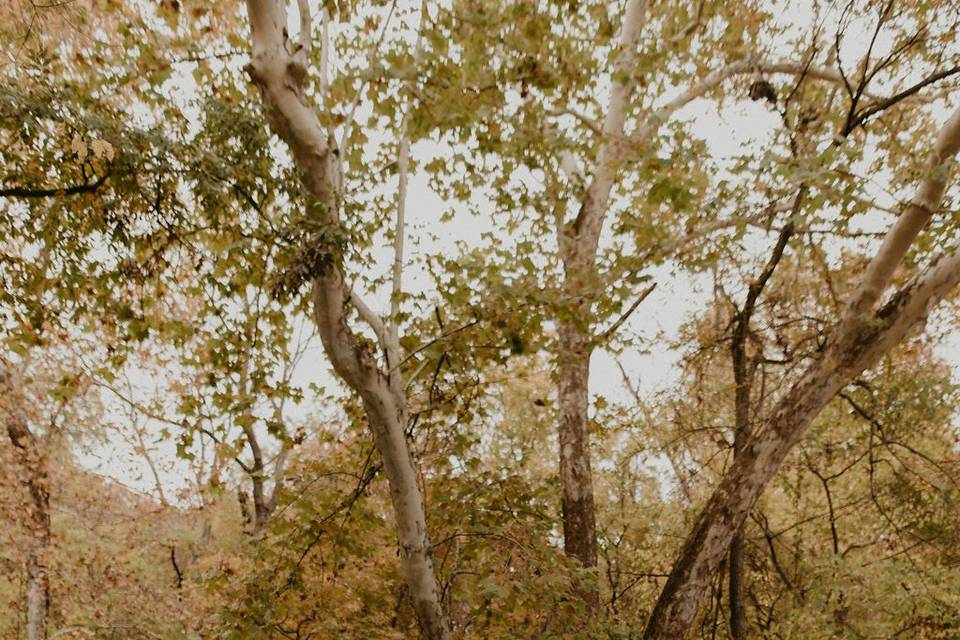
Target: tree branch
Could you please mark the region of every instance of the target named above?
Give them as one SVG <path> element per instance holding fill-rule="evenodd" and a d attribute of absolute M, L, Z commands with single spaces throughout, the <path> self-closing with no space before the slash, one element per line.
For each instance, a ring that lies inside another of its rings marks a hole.
<path fill-rule="evenodd" d="M 94 182 L 62 188 L 37 188 L 15 187 L 0 189 L 0 197 L 32 199 L 59 196 L 68 196 L 86 193 L 92 193 L 97 191 L 106 181 L 111 174 L 108 172 L 98 178 Z"/>
<path fill-rule="evenodd" d="M 914 95 L 928 86 L 946 78 L 960 73 L 960 66 L 956 66 L 950 69 L 935 73 L 910 87 L 887 98 L 880 100 L 873 105 L 865 109 L 854 118 L 852 128 L 862 125 L 869 118 Z"/>
<path fill-rule="evenodd" d="M 607 329 L 600 334 L 593 342 L 597 345 L 604 344 L 622 325 L 638 307 L 653 291 L 656 287 L 658 283 L 655 283 L 643 291 L 640 295 L 620 317 Z"/>
<path fill-rule="evenodd" d="M 912 244 L 939 206 L 945 190 L 948 174 L 947 161 L 960 150 L 960 109 L 957 109 L 940 131 L 932 154 L 926 165 L 925 177 L 918 188 L 913 199 L 905 206 L 901 214 L 886 235 L 883 243 L 869 264 L 853 297 L 846 309 L 837 333 L 842 336 L 852 334 L 865 315 L 871 311 Z"/>
<path fill-rule="evenodd" d="M 586 190 L 580 210 L 572 226 L 572 231 L 578 239 L 574 246 L 567 246 L 568 257 L 595 252 L 607 205 L 617 170 L 616 146 L 623 135 L 629 100 L 635 87 L 635 81 L 632 72 L 637 60 L 637 46 L 647 6 L 646 0 L 629 0 L 625 10 L 616 57 L 611 74 L 612 86 L 602 129 L 603 139 L 597 154 L 590 183 Z M 561 239 L 565 237 L 567 230 L 561 229 Z"/>
<path fill-rule="evenodd" d="M 310 58 L 312 39 L 312 25 L 311 14 L 308 0 L 297 0 L 300 26 L 299 40 L 300 48 L 307 60 Z"/>
<path fill-rule="evenodd" d="M 548 111 L 546 115 L 553 117 L 560 117 L 566 115 L 572 116 L 583 124 L 592 132 L 598 136 L 603 136 L 603 130 L 600 124 L 588 116 L 570 108 L 566 108 L 564 109 L 560 109 Z"/>

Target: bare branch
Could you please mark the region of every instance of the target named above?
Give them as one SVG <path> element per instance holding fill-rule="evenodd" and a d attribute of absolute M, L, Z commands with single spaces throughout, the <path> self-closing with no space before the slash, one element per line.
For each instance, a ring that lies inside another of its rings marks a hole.
<path fill-rule="evenodd" d="M 553 117 L 561 117 L 567 115 L 572 116 L 583 124 L 592 132 L 598 136 L 603 136 L 603 130 L 600 124 L 588 116 L 570 108 L 566 108 L 564 109 L 560 109 L 548 111 L 546 115 Z"/>
<path fill-rule="evenodd" d="M 381 347 L 386 350 L 389 344 L 389 333 L 381 317 L 368 306 L 355 292 L 350 291 L 348 300 L 354 307 L 363 321 L 368 324 L 376 336 Z"/>
<path fill-rule="evenodd" d="M 658 284 L 655 283 L 643 291 L 640 295 L 616 321 L 607 329 L 600 334 L 595 340 L 595 344 L 602 344 L 611 338 L 614 334 L 639 306 L 653 291 Z"/>
<path fill-rule="evenodd" d="M 62 196 L 68 196 L 86 193 L 92 193 L 97 191 L 106 181 L 111 174 L 105 173 L 93 182 L 61 188 L 39 188 L 13 187 L 0 189 L 0 197 L 29 199 Z"/>
<path fill-rule="evenodd" d="M 854 118 L 853 128 L 862 124 L 869 118 L 914 95 L 928 86 L 941 80 L 960 73 L 960 66 L 956 66 L 933 74 L 923 80 L 887 98 L 880 100 L 871 106 L 866 108 Z"/>
<path fill-rule="evenodd" d="M 702 97 L 732 77 L 759 73 L 801 76 L 829 82 L 842 83 L 843 77 L 838 73 L 826 68 L 796 62 L 782 61 L 770 63 L 750 60 L 745 60 L 730 64 L 709 74 L 700 82 L 691 86 L 684 93 L 670 101 L 655 111 L 648 117 L 647 122 L 628 138 L 631 144 L 643 144 L 677 111 L 697 99 Z"/>
<path fill-rule="evenodd" d="M 703 9 L 705 4 L 705 0 L 701 0 L 698 4 L 697 10 L 694 18 L 687 23 L 680 31 L 668 40 L 668 44 L 672 47 L 681 42 L 703 24 Z"/>

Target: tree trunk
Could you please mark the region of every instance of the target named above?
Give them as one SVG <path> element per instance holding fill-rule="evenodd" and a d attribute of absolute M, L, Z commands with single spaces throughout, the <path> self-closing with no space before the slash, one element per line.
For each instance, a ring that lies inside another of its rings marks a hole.
<path fill-rule="evenodd" d="M 925 225 L 939 208 L 949 174 L 946 163 L 960 148 L 960 109 L 944 125 L 914 199 L 906 205 L 875 254 L 820 357 L 811 364 L 802 377 L 777 404 L 769 417 L 747 440 L 742 451 L 705 506 L 686 541 L 650 617 L 643 637 L 647 640 L 676 640 L 686 637 L 700 603 L 733 540 L 759 496 L 777 472 L 789 452 L 823 408 L 844 387 L 903 340 L 912 328 L 924 321 L 932 308 L 960 282 L 960 250 L 942 254 L 876 312 L 874 307 L 900 263 Z"/>
<path fill-rule="evenodd" d="M 644 637 L 648 640 L 673 640 L 684 638 L 713 576 L 755 502 L 805 428 L 843 385 L 841 377 L 835 373 L 822 378 L 815 367 L 779 405 L 773 416 L 767 423 L 764 435 L 750 439 L 700 514 L 696 525 L 686 541 L 648 623 Z"/>
<path fill-rule="evenodd" d="M 578 559 L 583 566 L 589 568 L 597 566 L 596 528 L 589 438 L 588 397 L 589 369 L 591 352 L 589 336 L 583 335 L 572 322 L 560 324 L 560 353 L 558 358 L 560 419 L 559 426 L 559 465 L 562 488 L 562 500 L 564 548 L 567 555 Z M 588 596 L 591 605 L 596 606 L 597 594 L 594 589 Z"/>
<path fill-rule="evenodd" d="M 752 305 L 746 305 L 740 313 L 731 345 L 733 370 L 735 385 L 735 423 L 733 457 L 735 465 L 741 455 L 750 433 L 749 414 L 750 395 L 752 384 L 752 372 L 747 362 L 745 347 L 750 318 L 747 312 L 752 312 Z M 729 550 L 728 581 L 730 632 L 732 640 L 745 640 L 748 631 L 747 626 L 745 596 L 744 533 L 741 525 L 734 536 Z"/>
<path fill-rule="evenodd" d="M 748 627 L 746 609 L 746 580 L 744 535 L 743 524 L 737 530 L 730 545 L 728 569 L 728 588 L 730 633 L 732 640 L 745 640 L 748 635 Z M 738 405 L 738 424 L 734 446 L 734 465 L 741 454 L 749 433 L 747 429 L 741 429 L 739 421 L 740 413 Z"/>
<path fill-rule="evenodd" d="M 42 467 L 30 471 L 29 486 L 32 502 L 32 511 L 29 520 L 32 539 L 31 549 L 27 561 L 27 640 L 43 640 L 47 635 L 47 619 L 49 604 L 49 571 L 47 560 L 50 543 L 50 526 L 49 495 L 47 487 L 47 477 L 42 465 L 42 461 L 37 461 Z"/>
<path fill-rule="evenodd" d="M 364 402 L 376 446 L 382 458 L 384 471 L 389 481 L 391 499 L 395 516 L 402 564 L 405 578 L 423 637 L 433 639 L 445 639 L 450 637 L 440 600 L 440 595 L 431 556 L 431 546 L 427 531 L 424 505 L 417 478 L 416 470 L 405 436 L 406 417 L 404 408 L 398 406 L 386 395 L 381 398 L 365 396 Z"/>
<path fill-rule="evenodd" d="M 629 0 L 625 8 L 612 76 L 611 91 L 602 129 L 603 138 L 600 142 L 590 182 L 583 191 L 580 210 L 572 223 L 559 225 L 558 237 L 564 268 L 564 304 L 570 308 L 562 310 L 558 319 L 559 335 L 557 361 L 558 370 L 560 470 L 565 553 L 578 559 L 585 568 L 597 566 L 596 527 L 588 428 L 589 363 L 593 346 L 592 323 L 592 307 L 597 295 L 597 275 L 596 258 L 600 236 L 618 166 L 617 155 L 625 124 L 629 99 L 635 87 L 631 74 L 637 58 L 636 49 L 646 8 L 646 0 Z M 594 610 L 598 602 L 598 592 L 591 590 L 583 594 L 589 610 Z"/>
<path fill-rule="evenodd" d="M 338 270 L 331 270 L 328 274 L 314 281 L 314 312 L 321 339 L 335 369 L 361 397 L 376 447 L 382 459 L 384 470 L 389 482 L 405 579 L 423 637 L 432 640 L 445 640 L 450 637 L 431 558 L 431 546 L 427 532 L 425 510 L 411 453 L 406 438 L 407 415 L 403 384 L 391 384 L 391 379 L 398 381 L 399 375 L 385 375 L 378 369 L 368 349 L 357 342 L 347 326 L 343 303 L 343 288 Z"/>
<path fill-rule="evenodd" d="M 364 316 L 383 344 L 389 337 L 380 324 L 351 293 L 344 279 L 342 250 L 321 235 L 309 249 L 310 263 L 302 266 L 311 273 L 314 318 L 325 351 L 338 375 L 361 397 L 370 428 L 389 483 L 405 580 L 422 637 L 428 640 L 447 640 L 450 636 L 433 567 L 423 501 L 405 432 L 407 421 L 405 387 L 400 373 L 396 341 L 382 345 L 389 354 L 385 372 L 381 371 L 367 342 L 353 333 L 348 322 L 351 303 Z M 304 95 L 303 82 L 307 72 L 310 47 L 309 3 L 301 0 L 301 43 L 290 42 L 287 36 L 287 14 L 284 0 L 247 0 L 254 54 L 247 70 L 260 92 L 271 129 L 288 145 L 308 196 L 306 206 L 324 232 L 338 233 L 340 229 L 339 213 L 341 178 L 332 135 L 324 130 Z"/>
<path fill-rule="evenodd" d="M 28 494 L 27 514 L 23 521 L 29 530 L 30 544 L 26 561 L 26 628 L 27 640 L 44 640 L 47 635 L 47 620 L 49 604 L 49 569 L 47 561 L 51 538 L 50 526 L 49 487 L 45 456 L 35 434 L 29 428 L 25 412 L 20 404 L 22 400 L 15 390 L 9 369 L 3 362 L 0 374 L 0 408 L 4 409 L 3 416 L 8 436 L 14 448 L 23 472 L 24 484 Z"/>
<path fill-rule="evenodd" d="M 730 614 L 730 633 L 732 640 L 746 640 L 748 632 L 745 597 L 745 570 L 744 535 L 742 526 L 736 533 L 731 544 L 729 554 L 729 577 L 728 590 Z"/>
<path fill-rule="evenodd" d="M 731 364 L 735 387 L 734 392 L 734 436 L 733 457 L 735 466 L 742 453 L 752 433 L 751 416 L 751 396 L 757 361 L 747 357 L 747 342 L 751 332 L 750 325 L 759 298 L 781 260 L 794 230 L 793 217 L 798 211 L 806 192 L 804 185 L 799 191 L 792 207 L 791 218 L 783 227 L 769 259 L 759 276 L 749 284 L 743 307 L 734 316 L 734 328 L 730 346 Z M 730 634 L 733 640 L 745 640 L 748 634 L 746 610 L 746 586 L 744 532 L 742 526 L 736 532 L 730 545 L 728 570 L 728 596 L 730 612 Z"/>

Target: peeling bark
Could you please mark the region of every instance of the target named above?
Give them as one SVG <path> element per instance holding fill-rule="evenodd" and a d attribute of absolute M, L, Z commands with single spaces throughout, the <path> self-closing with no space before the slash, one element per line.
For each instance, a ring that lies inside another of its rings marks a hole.
<path fill-rule="evenodd" d="M 588 428 L 588 384 L 590 351 L 584 342 L 583 336 L 567 323 L 561 325 L 560 336 L 563 353 L 559 359 L 559 396 L 560 418 L 559 438 L 564 544 L 567 555 L 577 558 L 585 567 L 597 566 L 596 528 Z M 592 605 L 596 605 L 596 593 L 586 594 Z"/>
<path fill-rule="evenodd" d="M 338 375 L 360 396 L 389 484 L 396 525 L 403 573 L 422 636 L 429 640 L 446 640 L 450 635 L 431 558 L 431 546 L 427 532 L 424 505 L 405 431 L 408 418 L 405 390 L 396 359 L 397 345 L 375 316 L 349 292 L 342 269 L 342 255 L 337 247 L 319 247 L 330 259 L 313 275 L 312 288 L 313 315 L 325 351 Z M 324 130 L 303 92 L 303 80 L 306 74 L 309 44 L 289 42 L 286 33 L 287 12 L 283 0 L 247 0 L 253 43 L 253 57 L 246 70 L 260 91 L 270 127 L 288 146 L 308 195 L 308 206 L 324 225 L 338 229 L 341 180 L 332 134 Z M 387 371 L 381 371 L 369 346 L 350 329 L 348 318 L 351 302 L 370 323 L 388 354 Z M 301 40 L 310 36 L 308 16 L 301 30 Z"/>

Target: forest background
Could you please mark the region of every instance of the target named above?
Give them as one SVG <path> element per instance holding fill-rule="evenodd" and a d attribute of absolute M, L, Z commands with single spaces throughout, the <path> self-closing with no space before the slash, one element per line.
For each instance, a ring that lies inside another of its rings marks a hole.
<path fill-rule="evenodd" d="M 951 638 L 960 633 L 956 285 L 960 277 L 952 168 L 960 140 L 956 98 L 960 9 L 951 1 L 602 3 L 471 0 L 438 3 L 128 2 L 85 0 L 51 4 L 10 0 L 2 8 L 0 309 L 4 346 L 0 362 L 0 509 L 7 524 L 0 533 L 0 636 L 128 638 L 633 638 Z"/>

